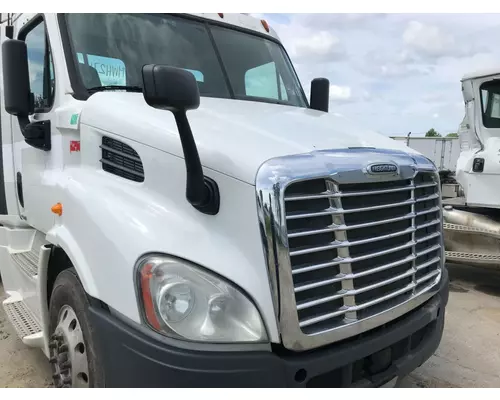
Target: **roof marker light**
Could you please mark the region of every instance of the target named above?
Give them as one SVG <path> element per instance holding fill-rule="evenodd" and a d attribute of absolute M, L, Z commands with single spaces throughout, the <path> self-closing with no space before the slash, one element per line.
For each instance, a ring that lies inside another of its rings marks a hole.
<path fill-rule="evenodd" d="M 270 29 L 268 24 L 265 20 L 261 20 L 261 23 L 265 30 L 269 33 Z"/>
<path fill-rule="evenodd" d="M 218 14 L 220 18 L 224 18 L 224 14 L 222 13 L 218 13 Z"/>

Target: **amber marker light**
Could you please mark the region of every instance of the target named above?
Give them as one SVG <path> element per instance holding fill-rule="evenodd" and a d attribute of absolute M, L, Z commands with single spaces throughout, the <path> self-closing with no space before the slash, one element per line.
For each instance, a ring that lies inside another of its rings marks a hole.
<path fill-rule="evenodd" d="M 160 331 L 160 324 L 156 316 L 150 289 L 150 280 L 153 274 L 152 270 L 153 266 L 152 264 L 146 264 L 140 272 L 141 288 L 143 301 L 146 317 L 151 326 Z"/>
<path fill-rule="evenodd" d="M 261 23 L 265 30 L 269 33 L 270 29 L 268 24 L 265 20 L 261 20 Z"/>
<path fill-rule="evenodd" d="M 63 208 L 61 203 L 57 203 L 51 207 L 51 211 L 59 216 L 61 216 L 63 212 Z"/>

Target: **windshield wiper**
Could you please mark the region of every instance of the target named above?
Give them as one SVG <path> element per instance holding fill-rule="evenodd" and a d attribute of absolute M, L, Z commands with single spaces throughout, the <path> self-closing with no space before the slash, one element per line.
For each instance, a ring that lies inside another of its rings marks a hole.
<path fill-rule="evenodd" d="M 122 90 L 130 92 L 142 92 L 143 88 L 139 86 L 127 86 L 111 85 L 108 85 L 104 86 L 98 86 L 86 89 L 90 92 L 94 92 L 112 90 Z"/>

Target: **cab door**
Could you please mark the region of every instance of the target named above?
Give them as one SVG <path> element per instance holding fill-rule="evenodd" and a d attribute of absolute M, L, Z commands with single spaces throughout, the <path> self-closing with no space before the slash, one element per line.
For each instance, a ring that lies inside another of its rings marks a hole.
<path fill-rule="evenodd" d="M 14 169 L 20 213 L 30 225 L 44 232 L 53 222 L 53 216 L 50 212 L 50 197 L 49 192 L 43 184 L 44 176 L 54 153 L 48 149 L 40 149 L 27 144 L 17 120 L 13 118 L 13 129 Z M 55 97 L 55 81 L 53 61 L 45 20 L 42 15 L 37 15 L 17 30 L 17 39 L 25 41 L 27 48 L 30 88 L 33 95 L 34 107 L 34 113 L 29 117 L 31 122 L 37 122 L 48 121 L 52 127 L 55 121 L 53 109 Z"/>

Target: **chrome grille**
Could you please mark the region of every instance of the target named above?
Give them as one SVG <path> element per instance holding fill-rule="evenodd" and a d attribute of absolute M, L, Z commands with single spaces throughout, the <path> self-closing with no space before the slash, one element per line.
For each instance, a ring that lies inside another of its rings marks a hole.
<path fill-rule="evenodd" d="M 307 335 L 317 334 L 364 320 L 418 296 L 435 284 L 440 274 L 441 262 L 441 217 L 438 181 L 434 172 L 418 172 L 412 179 L 363 183 L 337 183 L 329 178 L 303 180 L 288 185 L 285 191 L 285 215 L 288 246 L 298 320 L 301 331 Z"/>

